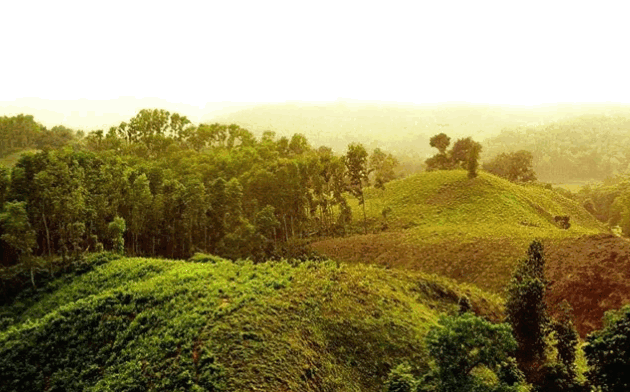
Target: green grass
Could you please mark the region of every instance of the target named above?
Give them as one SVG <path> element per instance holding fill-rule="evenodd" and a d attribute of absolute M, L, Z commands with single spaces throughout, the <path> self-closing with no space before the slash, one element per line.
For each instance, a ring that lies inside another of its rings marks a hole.
<path fill-rule="evenodd" d="M 439 171 L 422 173 L 400 180 L 388 183 L 385 190 L 370 188 L 366 190 L 366 213 L 370 219 L 383 221 L 382 212 L 384 208 L 390 208 L 391 212 L 388 217 L 389 225 L 395 228 L 410 228 L 414 236 L 431 238 L 458 237 L 468 238 L 489 237 L 531 238 L 535 236 L 544 237 L 561 237 L 600 233 L 606 228 L 579 205 L 553 191 L 534 185 L 518 185 L 482 171 L 476 179 L 468 180 L 466 171 L 457 171 Z M 571 215 L 571 230 L 559 230 L 552 220 L 555 215 Z M 361 222 L 362 212 L 355 199 L 352 204 L 355 222 Z"/>
<path fill-rule="evenodd" d="M 370 188 L 366 189 L 366 212 L 369 224 L 369 234 L 320 241 L 312 244 L 314 249 L 337 260 L 356 263 L 377 263 L 395 267 L 420 270 L 443 275 L 465 282 L 477 284 L 488 290 L 500 292 L 510 275 L 515 261 L 524 255 L 528 245 L 535 237 L 547 243 L 564 239 L 609 232 L 606 227 L 575 202 L 553 191 L 537 185 L 518 185 L 484 172 L 474 179 L 468 179 L 466 170 L 425 172 L 388 183 L 385 190 Z M 359 234 L 363 219 L 361 206 L 352 198 L 353 218 Z M 560 229 L 552 219 L 558 215 L 569 215 L 571 226 L 568 230 Z M 390 210 L 385 219 L 382 213 L 384 209 Z"/>
<path fill-rule="evenodd" d="M 71 279 L 64 278 L 50 283 L 52 289 L 28 306 L 0 308 L 3 314 L 12 314 L 13 321 L 0 330 L 0 391 L 106 391 L 182 390 L 237 391 L 381 391 L 388 370 L 404 361 L 415 363 L 417 372 L 428 366 L 422 338 L 441 313 L 455 313 L 458 299 L 465 294 L 470 298 L 475 311 L 496 321 L 501 318 L 500 300 L 471 286 L 457 285 L 445 278 L 363 265 L 350 266 L 331 262 L 308 262 L 297 265 L 281 262 L 257 264 L 219 260 L 203 263 L 135 258 L 123 258 L 95 266 L 93 270 Z"/>

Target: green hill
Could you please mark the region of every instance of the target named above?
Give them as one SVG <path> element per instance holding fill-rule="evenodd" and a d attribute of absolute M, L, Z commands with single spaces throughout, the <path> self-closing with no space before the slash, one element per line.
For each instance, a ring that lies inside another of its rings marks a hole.
<path fill-rule="evenodd" d="M 469 181 L 466 171 L 438 171 L 423 173 L 388 183 L 385 190 L 371 189 L 366 190 L 366 211 L 370 226 L 370 234 L 318 241 L 311 246 L 330 257 L 349 262 L 376 263 L 440 274 L 462 281 L 476 284 L 483 288 L 499 292 L 510 276 L 514 261 L 521 257 L 533 238 L 541 238 L 548 244 L 564 239 L 605 233 L 609 230 L 575 202 L 549 189 L 534 185 L 518 185 L 483 172 L 476 178 Z M 569 215 L 571 227 L 566 231 L 555 224 L 554 216 Z M 358 226 L 363 218 L 361 209 L 356 202 L 353 207 L 355 221 Z"/>
<path fill-rule="evenodd" d="M 0 309 L 0 391 L 204 390 L 215 391 L 380 391 L 389 369 L 406 360 L 426 367 L 426 353 L 421 339 L 441 312 L 455 313 L 459 297 L 465 294 L 470 298 L 474 311 L 495 320 L 501 318 L 499 299 L 468 286 L 459 286 L 443 278 L 361 265 L 350 266 L 327 262 L 308 262 L 294 266 L 284 262 L 253 264 L 249 262 L 230 262 L 212 257 L 196 259 L 206 263 L 134 258 L 107 259 L 97 255 L 92 270 L 77 276 L 59 278 L 33 295 L 27 292 L 13 304 Z"/>

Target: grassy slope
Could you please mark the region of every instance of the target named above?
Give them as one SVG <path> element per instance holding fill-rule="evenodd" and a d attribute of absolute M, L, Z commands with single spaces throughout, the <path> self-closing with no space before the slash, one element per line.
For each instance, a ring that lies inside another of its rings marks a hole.
<path fill-rule="evenodd" d="M 471 300 L 474 310 L 495 320 L 500 318 L 499 299 L 469 286 L 459 286 L 443 278 L 364 265 L 349 266 L 332 263 L 304 263 L 295 267 L 283 262 L 254 265 L 248 262 L 219 261 L 207 264 L 152 259 L 125 258 L 111 261 L 71 280 L 62 279 L 50 284 L 51 291 L 29 306 L 0 309 L 6 316 L 13 309 L 13 324 L 0 331 L 0 373 L 3 377 L 0 390 L 62 390 L 66 391 L 139 390 L 379 391 L 390 368 L 405 360 L 427 364 L 422 341 L 424 334 L 442 312 L 454 312 L 460 295 L 466 294 Z"/>
<path fill-rule="evenodd" d="M 465 282 L 474 283 L 486 289 L 500 292 L 510 275 L 515 260 L 523 256 L 532 238 L 542 238 L 547 244 L 564 239 L 607 232 L 606 228 L 579 205 L 552 191 L 535 186 L 520 186 L 483 172 L 477 178 L 469 180 L 465 171 L 439 171 L 419 174 L 389 183 L 385 190 L 368 189 L 366 193 L 366 211 L 371 224 L 371 234 L 322 241 L 312 244 L 315 249 L 331 257 L 348 262 L 377 263 L 441 274 Z M 572 227 L 568 230 L 562 230 L 553 223 L 554 215 L 570 215 Z M 359 206 L 354 204 L 355 221 L 360 222 L 363 217 Z M 392 209 L 385 220 L 381 214 L 384 208 Z"/>

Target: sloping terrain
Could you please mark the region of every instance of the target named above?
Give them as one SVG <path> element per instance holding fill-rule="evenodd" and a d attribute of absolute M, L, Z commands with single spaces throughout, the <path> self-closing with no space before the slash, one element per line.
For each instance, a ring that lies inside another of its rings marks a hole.
<path fill-rule="evenodd" d="M 578 330 L 583 336 L 590 331 L 602 328 L 602 318 L 606 310 L 617 309 L 630 302 L 630 243 L 627 239 L 608 234 L 593 236 L 586 236 L 578 238 L 568 238 L 550 243 L 547 247 L 547 277 L 552 282 L 551 289 L 548 294 L 548 299 L 552 309 L 554 305 L 566 298 L 571 304 L 576 315 Z"/>
<path fill-rule="evenodd" d="M 630 243 L 623 239 L 612 236 L 607 228 L 576 203 L 551 190 L 536 186 L 517 185 L 486 173 L 480 173 L 479 177 L 469 180 L 465 171 L 439 171 L 420 174 L 387 184 L 386 190 L 370 189 L 366 194 L 366 210 L 369 222 L 369 234 L 330 239 L 313 243 L 312 247 L 323 254 L 338 260 L 353 263 L 374 263 L 393 267 L 439 274 L 501 294 L 512 273 L 516 261 L 524 255 L 529 244 L 535 238 L 541 239 L 547 248 L 549 273 L 556 282 L 551 301 L 558 302 L 563 298 L 569 299 L 579 314 L 580 332 L 584 333 L 599 325 L 599 318 L 605 309 L 609 309 L 620 303 L 626 294 L 603 294 L 594 289 L 598 282 L 586 279 L 587 272 L 571 275 L 561 268 L 580 268 L 585 271 L 600 268 L 601 261 L 610 258 L 605 254 L 595 257 L 589 257 L 589 250 L 605 239 L 614 242 L 616 247 L 630 250 Z M 584 278 L 588 288 L 572 297 L 568 295 L 572 280 Z M 623 275 L 611 269 L 609 287 L 625 286 Z M 554 216 L 570 216 L 571 228 L 564 230 L 555 223 Z M 356 224 L 360 226 L 362 218 L 360 207 L 354 206 Z M 599 304 L 595 307 L 582 307 L 582 303 Z M 570 257 L 562 252 L 567 246 L 569 251 Z M 570 264 L 563 261 L 568 257 L 572 258 Z"/>
<path fill-rule="evenodd" d="M 389 183 L 385 190 L 369 189 L 366 193 L 366 210 L 369 222 L 369 234 L 318 241 L 311 246 L 319 252 L 342 261 L 383 264 L 388 266 L 422 270 L 450 277 L 459 281 L 472 283 L 493 291 L 501 291 L 516 259 L 523 256 L 528 244 L 535 238 L 546 240 L 579 237 L 607 232 L 606 228 L 578 204 L 550 190 L 535 186 L 524 186 L 515 184 L 483 172 L 476 178 L 469 181 L 465 171 L 439 171 L 419 174 Z M 555 224 L 554 216 L 570 215 L 571 227 L 566 231 Z M 363 218 L 360 206 L 353 205 L 354 219 L 359 227 Z"/>
<path fill-rule="evenodd" d="M 194 390 L 227 391 L 380 391 L 389 369 L 406 360 L 425 367 L 427 355 L 422 342 L 425 333 L 441 312 L 454 313 L 461 295 L 469 296 L 474 311 L 494 320 L 501 319 L 500 300 L 469 286 L 459 286 L 443 278 L 364 265 L 350 266 L 327 262 L 302 264 L 231 262 L 209 256 L 206 263 L 132 258 L 107 261 L 81 276 L 53 281 L 39 298 L 0 309 L 5 321 L 0 333 L 0 391 Z"/>

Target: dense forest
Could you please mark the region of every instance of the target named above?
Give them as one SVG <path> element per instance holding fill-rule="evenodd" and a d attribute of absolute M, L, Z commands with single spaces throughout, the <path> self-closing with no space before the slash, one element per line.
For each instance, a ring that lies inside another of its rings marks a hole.
<path fill-rule="evenodd" d="M 49 256 L 115 247 L 114 243 L 121 240 L 128 254 L 185 258 L 202 251 L 233 259 L 250 257 L 257 260 L 281 256 L 288 243 L 316 235 L 341 235 L 347 230 L 351 218 L 345 192 L 352 189 L 351 176 L 360 176 L 359 186 L 369 177 L 379 186 L 393 179 L 396 159 L 377 148 L 370 154 L 359 144 L 348 150 L 348 156 L 337 156 L 327 147 L 313 148 L 302 134 L 278 138 L 268 131 L 258 140 L 247 130 L 236 125 L 204 124 L 197 126 L 180 114 L 157 110 L 141 110 L 135 117 L 106 132 L 96 130 L 83 138 L 64 128 L 45 129 L 28 115 L 1 119 L 6 140 L 15 140 L 17 135 L 27 135 L 16 148 L 36 148 L 41 151 L 23 154 L 13 168 L 2 167 L 0 202 L 6 203 L 2 217 L 5 239 L 12 235 L 19 237 L 32 232 L 34 241 L 28 244 L 14 242 L 4 249 Z M 4 251 L 4 264 L 14 261 L 15 253 Z"/>
<path fill-rule="evenodd" d="M 501 153 L 527 150 L 532 152 L 534 168 L 540 180 L 559 183 L 584 180 L 601 181 L 610 176 L 627 172 L 630 166 L 630 151 L 628 147 L 630 140 L 630 121 L 627 117 L 615 116 L 583 116 L 536 127 L 512 127 L 504 129 L 499 135 L 485 140 L 484 147 L 487 157 L 492 157 Z"/>

